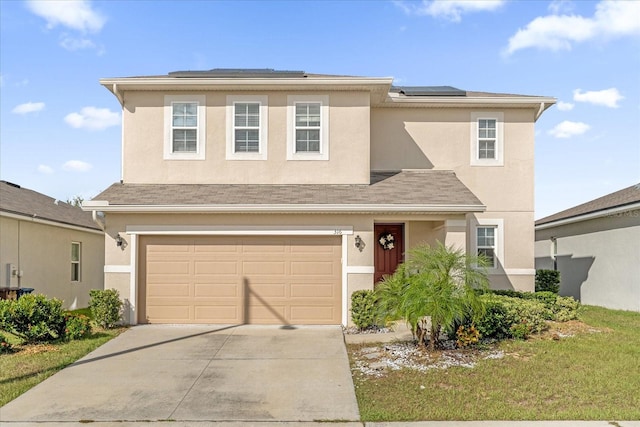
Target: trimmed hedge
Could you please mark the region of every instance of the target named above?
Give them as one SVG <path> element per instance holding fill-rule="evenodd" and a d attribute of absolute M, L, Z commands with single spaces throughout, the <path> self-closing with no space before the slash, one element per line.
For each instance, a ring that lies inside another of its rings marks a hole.
<path fill-rule="evenodd" d="M 547 325 L 546 320 L 552 315 L 542 302 L 534 299 L 529 299 L 515 298 L 507 296 L 488 293 L 481 296 L 481 300 L 484 302 L 486 310 L 484 316 L 477 320 L 475 324 L 477 329 L 484 338 L 495 338 L 499 339 L 510 338 L 516 338 L 523 339 L 533 333 L 539 333 L 547 329 Z"/>
<path fill-rule="evenodd" d="M 351 298 L 351 316 L 352 320 L 357 327 L 362 330 L 376 326 L 377 308 L 377 295 L 371 290 L 359 290 L 352 293 Z"/>
<path fill-rule="evenodd" d="M 100 326 L 106 329 L 113 328 L 120 322 L 123 303 L 120 299 L 119 293 L 116 289 L 97 290 L 90 290 L 90 300 L 89 305 L 94 321 Z"/>
<path fill-rule="evenodd" d="M 546 291 L 555 293 L 556 295 L 559 291 L 560 281 L 560 272 L 555 270 L 545 270 L 541 269 L 536 271 L 535 278 L 535 291 L 538 292 Z"/>
<path fill-rule="evenodd" d="M 64 337 L 66 324 L 62 305 L 62 301 L 55 298 L 49 299 L 46 296 L 38 294 L 34 295 L 29 294 L 21 296 L 19 300 L 2 300 L 0 303 L 0 328 L 20 337 L 26 342 L 43 342 L 56 340 Z"/>

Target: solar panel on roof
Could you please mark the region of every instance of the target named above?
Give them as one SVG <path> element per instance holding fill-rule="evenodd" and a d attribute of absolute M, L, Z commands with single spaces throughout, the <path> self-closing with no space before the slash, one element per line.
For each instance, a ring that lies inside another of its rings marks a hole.
<path fill-rule="evenodd" d="M 168 76 L 173 77 L 275 77 L 284 76 L 289 77 L 294 76 L 303 77 L 307 74 L 303 71 L 293 70 L 277 70 L 269 68 L 259 69 L 246 69 L 224 68 L 215 68 L 210 70 L 192 71 L 177 71 L 168 73 Z"/>
<path fill-rule="evenodd" d="M 402 94 L 406 96 L 466 96 L 466 91 L 450 86 L 393 86 L 390 91 Z"/>

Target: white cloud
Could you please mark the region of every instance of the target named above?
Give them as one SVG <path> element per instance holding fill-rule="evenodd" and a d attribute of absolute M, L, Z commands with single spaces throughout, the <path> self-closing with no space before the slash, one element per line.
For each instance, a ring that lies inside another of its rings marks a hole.
<path fill-rule="evenodd" d="M 547 49 L 553 51 L 570 50 L 573 44 L 595 39 L 603 39 L 627 36 L 640 35 L 640 2 L 634 1 L 601 1 L 597 6 L 593 17 L 585 17 L 578 15 L 550 15 L 536 18 L 528 24 L 524 29 L 520 29 L 509 39 L 505 54 L 511 54 L 520 49 L 531 48 Z"/>
<path fill-rule="evenodd" d="M 569 0 L 554 0 L 548 5 L 548 10 L 554 14 L 567 13 L 574 11 L 574 5 L 573 1 Z"/>
<path fill-rule="evenodd" d="M 574 90 L 574 101 L 579 102 L 585 102 L 597 105 L 605 106 L 611 108 L 619 108 L 618 102 L 624 98 L 619 92 L 617 88 L 611 88 L 606 90 L 594 91 L 588 91 L 584 92 L 580 89 Z"/>
<path fill-rule="evenodd" d="M 74 51 L 84 49 L 88 49 L 97 48 L 93 41 L 85 38 L 75 38 L 67 36 L 63 36 L 60 42 L 60 46 L 70 51 Z"/>
<path fill-rule="evenodd" d="M 64 119 L 67 124 L 74 128 L 81 128 L 89 130 L 102 130 L 112 126 L 120 125 L 121 122 L 119 113 L 113 112 L 107 108 L 98 108 L 90 106 L 82 108 L 80 112 L 69 113 Z"/>
<path fill-rule="evenodd" d="M 27 5 L 30 11 L 46 20 L 48 28 L 53 28 L 59 25 L 72 29 L 84 32 L 96 32 L 100 31 L 106 22 L 106 18 L 95 10 L 93 10 L 89 1 L 81 0 L 50 0 L 46 1 L 32 0 L 28 0 Z"/>
<path fill-rule="evenodd" d="M 505 0 L 476 0 L 472 1 L 466 0 L 424 0 L 418 4 L 401 1 L 395 1 L 396 6 L 400 7 L 406 14 L 415 15 L 426 15 L 438 18 L 442 18 L 454 22 L 460 22 L 463 14 L 484 11 L 492 11 L 501 7 L 505 2 Z"/>
<path fill-rule="evenodd" d="M 45 108 L 45 103 L 41 102 L 28 102 L 16 106 L 12 111 L 12 113 L 19 114 L 26 114 L 40 111 Z"/>
<path fill-rule="evenodd" d="M 557 125 L 547 133 L 557 138 L 569 138 L 573 136 L 584 134 L 586 132 L 590 129 L 589 125 L 582 122 L 563 121 Z"/>
<path fill-rule="evenodd" d="M 569 111 L 573 109 L 574 108 L 574 104 L 567 102 L 559 101 L 557 104 L 557 106 L 558 110 L 563 111 Z"/>
<path fill-rule="evenodd" d="M 85 172 L 90 170 L 93 166 L 90 164 L 86 162 L 78 160 L 69 160 L 63 164 L 62 169 L 66 171 L 75 172 Z"/>
<path fill-rule="evenodd" d="M 42 173 L 43 174 L 50 174 L 54 173 L 54 169 L 47 165 L 40 164 L 37 168 L 38 172 Z"/>

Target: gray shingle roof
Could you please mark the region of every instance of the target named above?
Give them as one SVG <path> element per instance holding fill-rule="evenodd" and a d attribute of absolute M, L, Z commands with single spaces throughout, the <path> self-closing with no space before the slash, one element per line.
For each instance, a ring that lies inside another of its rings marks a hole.
<path fill-rule="evenodd" d="M 5 181 L 0 181 L 0 210 L 5 212 L 32 218 L 39 219 L 96 230 L 100 230 L 97 224 L 93 221 L 90 213 L 83 211 L 79 208 L 60 201 L 57 204 L 55 199 L 40 193 L 19 186 Z"/>
<path fill-rule="evenodd" d="M 632 204 L 640 202 L 640 183 L 593 200 L 557 213 L 540 219 L 535 222 L 536 226 L 560 220 L 571 218 L 604 210 Z"/>
<path fill-rule="evenodd" d="M 468 207 L 469 212 L 483 210 L 482 202 L 450 171 L 432 170 L 406 170 L 408 171 L 374 173 L 370 185 L 303 184 L 295 185 L 196 184 L 114 184 L 93 199 L 93 201 L 108 201 L 110 206 L 117 205 L 154 205 L 158 206 L 181 205 L 263 205 L 289 205 L 293 206 L 308 205 L 361 205 L 370 206 L 383 205 L 408 206 L 423 205 L 449 207 L 453 206 Z"/>

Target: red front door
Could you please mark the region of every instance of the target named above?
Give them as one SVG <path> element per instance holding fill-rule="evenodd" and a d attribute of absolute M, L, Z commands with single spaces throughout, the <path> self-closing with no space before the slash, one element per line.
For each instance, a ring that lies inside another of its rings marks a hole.
<path fill-rule="evenodd" d="M 374 257 L 375 266 L 374 283 L 378 283 L 382 279 L 384 275 L 390 275 L 394 273 L 398 265 L 404 261 L 404 224 L 375 224 L 374 227 L 375 246 Z"/>

